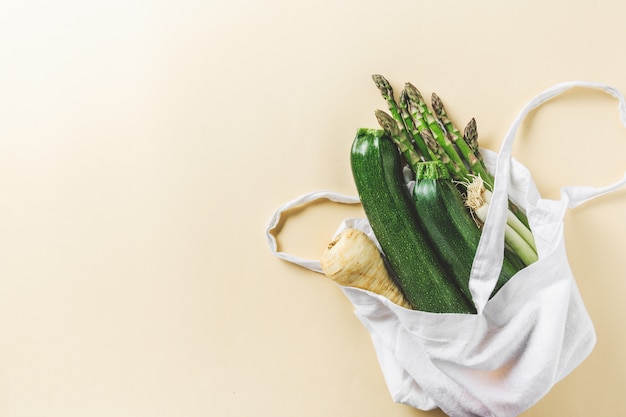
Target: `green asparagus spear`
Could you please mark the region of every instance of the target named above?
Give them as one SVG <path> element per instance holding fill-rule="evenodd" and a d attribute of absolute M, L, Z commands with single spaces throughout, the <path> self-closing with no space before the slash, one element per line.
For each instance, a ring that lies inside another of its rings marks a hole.
<path fill-rule="evenodd" d="M 412 129 L 411 121 L 403 118 L 401 110 L 397 102 L 396 102 L 393 89 L 391 85 L 385 77 L 379 74 L 373 74 L 372 78 L 375 84 L 381 93 L 382 97 L 386 100 L 391 116 L 398 122 L 400 130 L 405 130 L 408 134 Z"/>
<path fill-rule="evenodd" d="M 444 150 L 449 157 L 459 168 L 459 172 L 450 172 L 454 179 L 460 181 L 469 179 L 469 172 L 465 166 L 459 154 L 453 144 L 444 132 L 424 101 L 422 95 L 416 87 L 410 83 L 406 83 L 405 88 L 409 102 L 420 113 L 423 120 L 435 139 Z"/>
<path fill-rule="evenodd" d="M 432 104 L 433 110 L 441 122 L 445 127 L 449 138 L 456 146 L 461 156 L 467 163 L 473 175 L 479 175 L 488 186 L 492 188 L 494 179 L 492 175 L 487 170 L 482 161 L 475 153 L 479 153 L 477 149 L 470 147 L 464 138 L 448 117 L 442 102 L 440 98 L 434 93 L 432 95 Z"/>
<path fill-rule="evenodd" d="M 417 165 L 423 160 L 421 156 L 414 147 L 406 131 L 401 129 L 396 121 L 393 117 L 381 110 L 376 110 L 375 115 L 379 124 L 383 129 L 392 139 L 398 147 L 398 148 L 411 168 L 413 170 L 417 169 Z"/>
<path fill-rule="evenodd" d="M 466 142 L 474 152 L 476 156 L 481 162 L 483 161 L 482 154 L 479 149 L 477 127 L 475 118 L 472 118 L 468 123 L 465 128 L 463 133 L 463 137 Z"/>
<path fill-rule="evenodd" d="M 487 170 L 478 146 L 476 121 L 473 117 L 466 127 L 462 136 L 451 121 L 448 116 L 442 101 L 434 92 L 432 98 L 432 104 L 433 110 L 448 132 L 458 146 L 466 155 L 473 154 L 473 156 L 467 156 L 474 175 L 480 176 L 486 185 L 488 189 L 493 189 L 494 179 L 493 175 Z M 529 230 L 529 224 L 527 216 L 513 203 L 509 201 L 509 209 L 525 227 Z M 534 241 L 528 242 L 534 246 Z"/>
<path fill-rule="evenodd" d="M 424 135 L 430 134 L 430 131 L 417 111 L 411 106 L 405 89 L 403 89 L 400 96 L 399 107 L 407 129 L 411 129 L 410 133 L 416 146 L 419 150 L 426 160 L 433 160 L 440 159 L 440 150 L 430 144 Z M 429 138 L 432 139 L 432 134 Z"/>

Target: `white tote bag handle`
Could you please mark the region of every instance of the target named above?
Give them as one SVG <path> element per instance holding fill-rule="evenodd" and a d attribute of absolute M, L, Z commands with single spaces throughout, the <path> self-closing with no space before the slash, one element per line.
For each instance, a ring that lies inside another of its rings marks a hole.
<path fill-rule="evenodd" d="M 518 129 L 527 115 L 535 109 L 556 96 L 575 87 L 599 89 L 611 95 L 619 100 L 619 110 L 622 123 L 626 126 L 626 101 L 620 91 L 615 88 L 605 84 L 579 81 L 556 84 L 539 94 L 527 104 L 518 115 L 509 129 L 501 145 L 497 160 L 494 174 L 495 180 L 492 199 L 472 268 L 469 285 L 478 313 L 482 312 L 497 281 L 503 260 L 504 246 L 504 232 L 508 207 L 508 190 L 510 185 L 511 157 L 513 142 Z M 608 193 L 626 184 L 626 172 L 623 179 L 605 187 L 581 187 L 575 186 L 561 188 L 561 203 L 563 210 L 575 207 L 598 196 Z"/>
<path fill-rule="evenodd" d="M 349 196 L 329 191 L 318 191 L 305 194 L 290 201 L 281 206 L 274 214 L 269 223 L 266 229 L 266 236 L 270 249 L 274 255 L 281 259 L 319 273 L 323 272 L 319 260 L 311 260 L 298 257 L 278 250 L 276 238 L 272 232 L 280 223 L 282 214 L 286 211 L 293 208 L 322 199 L 327 199 L 334 202 L 348 204 L 353 204 L 360 203 L 359 197 Z"/>

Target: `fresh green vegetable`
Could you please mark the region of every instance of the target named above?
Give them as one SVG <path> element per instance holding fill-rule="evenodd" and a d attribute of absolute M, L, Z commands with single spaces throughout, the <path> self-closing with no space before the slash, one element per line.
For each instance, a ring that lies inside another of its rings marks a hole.
<path fill-rule="evenodd" d="M 413 194 L 413 200 L 420 220 L 433 243 L 437 253 L 452 273 L 457 285 L 470 301 L 472 298 L 468 285 L 474 257 L 481 237 L 481 232 L 465 204 L 461 195 L 452 181 L 448 172 L 441 162 L 437 161 L 421 162 L 417 169 Z M 515 254 L 507 250 L 499 278 L 493 293 L 497 292 L 522 266 L 519 260 Z"/>
<path fill-rule="evenodd" d="M 418 215 L 402 175 L 402 157 L 392 139 L 381 130 L 367 129 L 359 129 L 353 143 L 351 151 L 351 163 L 354 180 L 362 205 L 371 227 L 391 268 L 397 277 L 398 283 L 413 309 L 438 313 L 475 313 L 475 308 L 452 279 L 451 274 L 433 249 L 433 245 L 420 223 Z"/>
<path fill-rule="evenodd" d="M 431 156 L 430 160 L 439 160 L 446 166 L 448 170 L 455 179 L 467 178 L 468 172 L 454 153 L 452 157 L 449 155 L 450 147 L 444 148 L 441 143 L 435 139 L 434 134 L 426 120 L 424 111 L 421 105 L 425 106 L 418 90 L 412 84 L 407 83 L 401 94 L 401 101 L 404 103 L 402 108 L 406 108 L 412 122 L 415 127 L 414 136 L 419 136 L 423 141 L 430 152 Z"/>
<path fill-rule="evenodd" d="M 465 141 L 474 152 L 477 158 L 482 162 L 483 160 L 482 153 L 480 152 L 478 140 L 477 124 L 475 118 L 472 118 L 468 123 L 464 129 L 463 134 L 463 138 Z M 450 121 L 450 123 L 455 131 L 456 129 Z M 433 100 L 437 95 L 433 93 Z"/>
<path fill-rule="evenodd" d="M 450 120 L 440 98 L 434 93 L 432 97 L 433 114 L 428 107 L 418 89 L 410 83 L 406 83 L 400 96 L 402 104 L 398 104 L 393 95 L 393 90 L 389 82 L 382 75 L 376 74 L 372 76 L 376 85 L 387 102 L 392 116 L 379 110 L 376 115 L 380 125 L 388 134 L 394 138 L 405 155 L 412 154 L 412 158 L 407 160 L 414 172 L 417 158 L 421 161 L 437 160 L 443 162 L 452 178 L 462 190 L 477 177 L 481 178 L 489 189 L 493 189 L 494 177 L 485 167 L 477 144 L 475 123 L 468 126 L 466 139 Z M 516 205 L 509 201 L 509 212 L 508 221 L 513 222 L 508 229 L 508 242 L 524 241 L 536 255 L 535 243 L 526 216 Z M 517 248 L 516 244 L 510 244 L 510 248 Z M 525 256 L 525 260 L 529 261 L 533 257 Z M 528 251 L 523 255 L 531 255 Z"/>
<path fill-rule="evenodd" d="M 394 119 L 386 113 L 378 109 L 375 113 L 377 119 L 379 123 L 396 145 L 404 157 L 406 161 L 412 169 L 415 169 L 420 162 L 422 157 L 414 147 L 411 139 L 407 132 L 407 131 L 399 129 Z"/>
<path fill-rule="evenodd" d="M 448 157 L 454 164 L 454 169 L 451 173 L 458 180 L 462 180 L 468 178 L 470 172 L 464 162 L 459 152 L 433 115 L 426 104 L 421 94 L 417 88 L 410 83 L 406 83 L 405 86 L 406 95 L 409 101 L 410 106 L 416 109 L 413 114 L 423 120 L 422 122 L 430 132 L 432 136 Z"/>
<path fill-rule="evenodd" d="M 520 220 L 509 211 L 505 231 L 505 243 L 509 247 L 518 255 L 525 265 L 529 265 L 538 260 L 538 256 L 534 246 L 534 239 L 532 235 Z M 475 177 L 467 188 L 467 197 L 464 204 L 470 207 L 480 221 L 484 222 L 487 216 L 491 193 L 484 186 L 483 180 L 479 177 Z"/>
<path fill-rule="evenodd" d="M 491 186 L 493 186 L 493 177 L 483 163 L 482 157 L 479 150 L 477 139 L 477 133 L 475 119 L 471 120 L 466 129 L 467 137 L 460 132 L 454 125 L 448 116 L 442 101 L 434 92 L 431 99 L 433 110 L 439 121 L 445 128 L 447 135 L 458 150 L 459 154 L 470 169 L 470 175 L 479 175 Z"/>
<path fill-rule="evenodd" d="M 471 167 L 473 176 L 480 176 L 489 190 L 493 189 L 494 183 L 494 176 L 489 172 L 484 164 L 482 155 L 479 148 L 476 122 L 473 117 L 466 127 L 462 136 L 449 118 L 442 101 L 434 92 L 432 95 L 432 107 L 439 120 L 445 127 L 449 135 L 458 148 L 464 152 L 467 160 Z M 526 230 L 521 233 L 529 235 L 530 231 L 528 220 L 525 214 L 513 203 L 509 201 L 509 209 L 524 226 Z M 535 245 L 533 240 L 527 240 L 533 249 Z M 471 182 L 471 179 L 466 178 L 462 181 Z"/>

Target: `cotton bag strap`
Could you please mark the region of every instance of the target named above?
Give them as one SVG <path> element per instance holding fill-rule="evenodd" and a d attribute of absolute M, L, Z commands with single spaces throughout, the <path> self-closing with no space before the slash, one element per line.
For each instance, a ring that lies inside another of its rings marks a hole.
<path fill-rule="evenodd" d="M 504 233 L 508 208 L 508 190 L 510 183 L 511 155 L 513 143 L 516 133 L 526 116 L 532 111 L 546 102 L 570 89 L 577 87 L 599 89 L 611 95 L 619 100 L 619 108 L 621 121 L 626 127 L 626 101 L 622 93 L 613 87 L 604 84 L 580 81 L 574 81 L 555 85 L 540 93 L 527 104 L 518 115 L 509 129 L 503 141 L 498 155 L 494 174 L 495 180 L 492 198 L 472 268 L 469 285 L 478 313 L 482 312 L 497 281 L 503 260 L 504 248 Z M 603 188 L 574 186 L 562 188 L 560 203 L 563 210 L 575 207 L 594 198 L 614 190 L 626 184 L 626 172 L 624 178 Z"/>
<path fill-rule="evenodd" d="M 272 232 L 280 223 L 282 214 L 287 210 L 312 202 L 323 199 L 327 199 L 331 201 L 339 203 L 352 204 L 360 203 L 359 197 L 353 196 L 349 196 L 334 192 L 328 191 L 318 191 L 305 194 L 290 201 L 281 206 L 275 213 L 271 219 L 266 229 L 266 236 L 270 249 L 274 255 L 279 258 L 319 273 L 323 273 L 319 260 L 311 260 L 298 257 L 279 250 L 275 236 Z"/>

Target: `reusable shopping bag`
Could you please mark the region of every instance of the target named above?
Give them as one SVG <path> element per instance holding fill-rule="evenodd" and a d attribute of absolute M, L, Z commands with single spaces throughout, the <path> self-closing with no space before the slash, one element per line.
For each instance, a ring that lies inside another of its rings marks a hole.
<path fill-rule="evenodd" d="M 508 130 L 498 153 L 481 149 L 489 170 L 495 174 L 493 197 L 474 261 L 470 278 L 470 287 L 477 314 L 431 313 L 405 309 L 376 294 L 361 289 L 339 286 L 355 308 L 355 314 L 369 333 L 393 401 L 424 410 L 439 408 L 451 417 L 498 417 L 517 416 L 539 401 L 551 388 L 579 365 L 591 352 L 596 341 L 594 327 L 584 305 L 566 256 L 563 221 L 566 210 L 626 185 L 626 177 L 606 187 L 572 186 L 560 188 L 560 200 L 542 198 L 527 168 L 511 157 L 513 140 L 524 118 L 532 111 L 554 97 L 574 87 L 599 89 L 617 98 L 622 123 L 626 126 L 626 103 L 622 94 L 614 88 L 603 84 L 577 81 L 558 84 L 539 94 L 524 107 Z M 536 241 L 539 260 L 520 271 L 490 299 L 503 261 L 505 224 L 509 198 L 525 210 Z M 266 230 L 270 250 L 278 257 L 317 272 L 322 272 L 319 261 L 302 259 L 278 250 L 273 231 L 285 210 L 320 198 L 343 203 L 359 203 L 358 198 L 325 191 L 303 195 L 277 209 Z M 376 241 L 366 218 L 345 219 L 338 227 L 337 234 L 348 227 L 360 229 Z"/>

